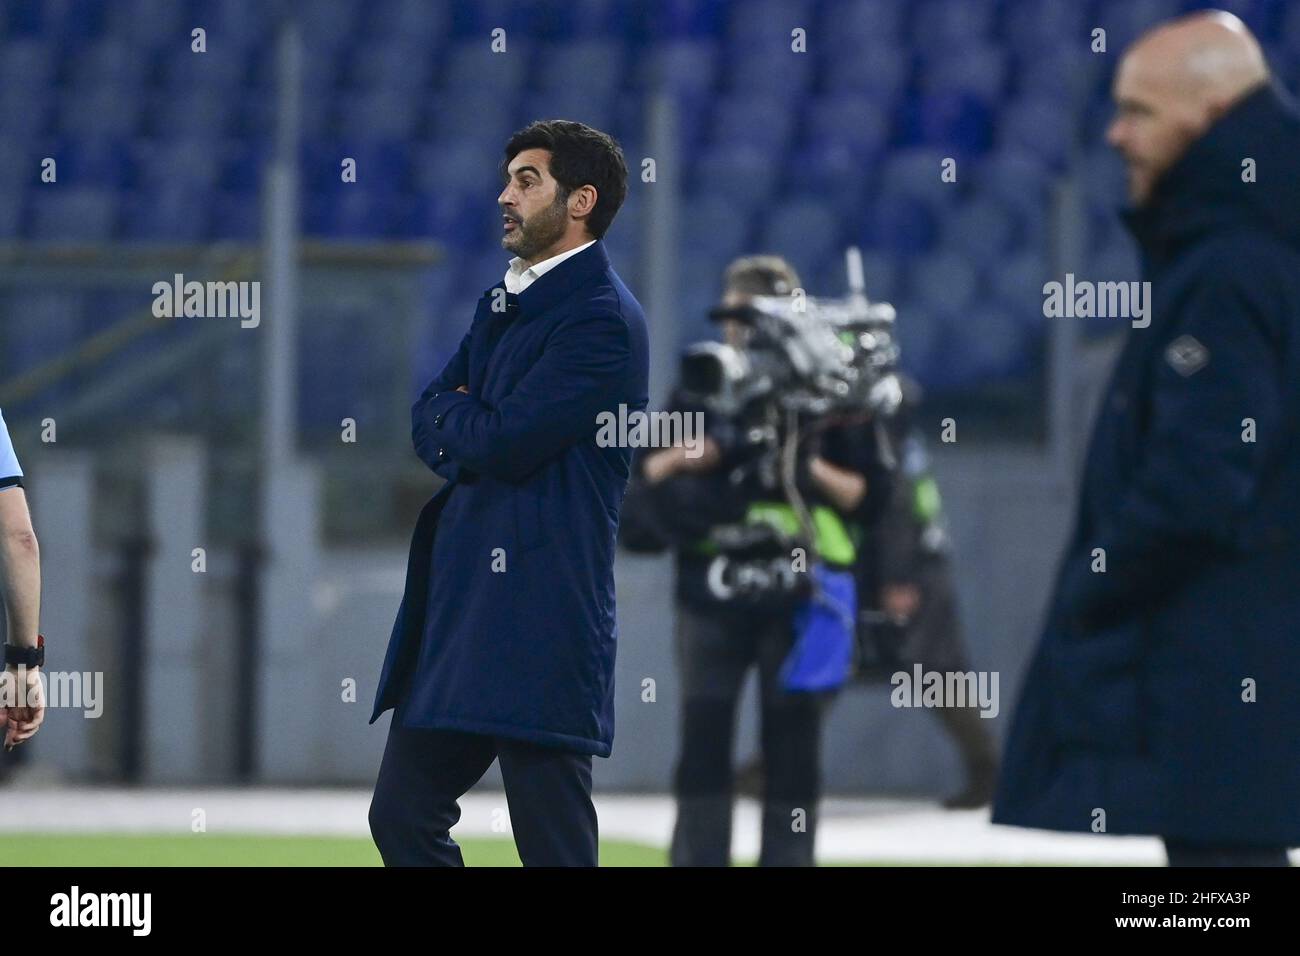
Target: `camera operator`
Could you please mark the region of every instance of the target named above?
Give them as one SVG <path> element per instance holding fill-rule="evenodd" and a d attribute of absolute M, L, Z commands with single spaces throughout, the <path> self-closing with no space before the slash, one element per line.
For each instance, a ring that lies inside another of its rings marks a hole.
<path fill-rule="evenodd" d="M 801 601 L 807 600 L 811 576 L 793 567 L 790 537 L 761 534 L 762 527 L 794 527 L 798 521 L 772 465 L 776 414 L 770 401 L 755 402 L 731 419 L 695 401 L 679 382 L 669 403 L 674 411 L 703 412 L 705 437 L 696 458 L 683 447 L 654 449 L 636 457 L 619 533 L 625 546 L 642 552 L 671 548 L 675 555 L 675 650 L 683 692 L 680 751 L 673 781 L 678 813 L 670 851 L 672 865 L 725 865 L 729 864 L 733 798 L 733 734 L 737 701 L 750 666 L 758 666 L 761 701 L 761 744 L 767 770 L 763 801 L 760 865 L 812 865 L 820 784 L 820 735 L 823 710 L 835 689 L 790 690 L 789 675 Z M 859 415 L 832 414 L 799 419 L 795 485 L 813 527 L 812 550 L 827 567 L 849 569 L 855 565 L 860 528 L 884 507 L 889 491 L 889 476 L 864 407 Z M 753 256 L 736 260 L 725 270 L 723 308 L 742 307 L 755 296 L 790 295 L 800 284 L 794 270 L 779 256 Z M 728 345 L 744 353 L 753 330 L 735 319 L 722 320 Z M 749 528 L 755 534 L 723 534 Z"/>

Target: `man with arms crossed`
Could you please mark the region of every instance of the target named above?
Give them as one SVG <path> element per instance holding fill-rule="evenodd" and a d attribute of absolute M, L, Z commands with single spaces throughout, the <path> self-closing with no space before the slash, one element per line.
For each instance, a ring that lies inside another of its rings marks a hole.
<path fill-rule="evenodd" d="M 503 279 L 485 293 L 458 351 L 413 407 L 413 441 L 419 458 L 447 481 L 420 514 L 412 543 L 405 594 L 392 632 L 371 722 L 390 706 L 395 709 L 368 819 L 375 841 L 387 865 L 463 865 L 460 849 L 448 833 L 461 814 L 456 800 L 477 782 L 495 759 L 499 759 L 516 845 L 524 865 L 596 865 L 598 821 L 591 800 L 591 758 L 611 753 L 616 632 L 613 562 L 619 511 L 629 475 L 630 448 L 603 447 L 597 440 L 599 413 L 644 410 L 648 400 L 648 347 L 642 309 L 612 268 L 601 239 L 626 195 L 627 169 L 619 146 L 606 134 L 572 121 L 536 122 L 513 136 L 506 146 L 500 204 L 504 247 L 515 254 Z"/>

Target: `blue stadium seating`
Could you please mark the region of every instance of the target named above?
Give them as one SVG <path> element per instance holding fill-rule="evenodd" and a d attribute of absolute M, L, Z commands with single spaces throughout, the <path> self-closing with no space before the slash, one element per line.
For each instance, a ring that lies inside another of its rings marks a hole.
<path fill-rule="evenodd" d="M 993 271 L 1012 252 L 1020 234 L 1020 222 L 1013 208 L 990 197 L 977 194 L 959 205 L 942 221 L 940 245 L 946 251 L 957 254 L 967 261 L 986 271 Z"/>
<path fill-rule="evenodd" d="M 694 188 L 719 197 L 738 207 L 752 210 L 769 200 L 777 181 L 779 170 L 771 153 L 750 145 L 728 144 L 704 152 L 698 157 L 691 183 Z"/>
<path fill-rule="evenodd" d="M 610 239 L 626 276 L 636 276 L 645 213 L 639 171 L 652 95 L 668 94 L 676 106 L 681 165 L 673 171 L 683 193 L 679 309 L 690 330 L 712 332 L 702 314 L 717 294 L 719 270 L 735 255 L 760 249 L 790 254 L 813 293 L 843 291 L 842 245 L 852 240 L 864 245 L 869 295 L 895 298 L 910 366 L 933 388 L 957 388 L 1030 371 L 1043 331 L 1041 296 L 1053 186 L 1069 171 L 1077 176 L 1087 220 L 1084 248 L 1090 272 L 1131 275 L 1133 247 L 1113 216 L 1123 199 L 1122 169 L 1101 140 L 1111 115 L 1107 89 L 1117 50 L 1155 20 L 1208 3 L 1197 0 L 708 0 L 319 0 L 299 6 L 303 26 L 302 215 L 309 234 L 353 238 L 437 238 L 452 252 L 445 285 L 430 287 L 431 317 L 472 299 L 506 267 L 494 207 L 501 147 L 511 132 L 538 116 L 571 116 L 612 131 L 624 144 L 633 174 L 631 195 Z M 234 0 L 5 0 L 0 12 L 0 241 L 254 239 L 261 223 L 260 184 L 275 132 L 274 4 Z M 1267 0 L 1219 0 L 1255 28 L 1286 81 L 1300 79 L 1300 6 Z M 83 326 L 62 321 L 20 343 L 23 356 L 63 344 Z M 313 382 L 348 356 L 304 355 Z M 58 185 L 39 182 L 40 159 L 58 159 Z M 1095 26 L 1107 30 L 1107 54 L 1094 54 L 1086 43 Z M 342 157 L 358 160 L 358 183 L 339 182 Z M 188 49 L 194 26 L 207 30 L 207 53 Z M 957 182 L 939 181 L 944 158 L 957 159 Z M 507 53 L 492 52 L 490 32 L 506 29 Z M 794 29 L 806 30 L 807 53 L 790 48 Z M 359 389 L 369 372 L 348 379 Z"/>
<path fill-rule="evenodd" d="M 801 274 L 811 277 L 823 263 L 837 259 L 843 248 L 839 215 L 830 201 L 824 198 L 802 198 L 775 204 L 763 210 L 764 221 L 758 236 L 759 247 L 765 251 L 778 253 L 785 256 Z"/>
<path fill-rule="evenodd" d="M 965 311 L 975 303 L 979 289 L 979 278 L 976 266 L 963 256 L 951 251 L 937 251 L 914 260 L 909 270 L 907 300 L 931 311 Z"/>
<path fill-rule="evenodd" d="M 706 39 L 688 39 L 663 44 L 645 52 L 637 65 L 633 64 L 631 81 L 641 89 L 706 94 L 714 89 L 719 69 L 719 55 L 715 44 Z"/>

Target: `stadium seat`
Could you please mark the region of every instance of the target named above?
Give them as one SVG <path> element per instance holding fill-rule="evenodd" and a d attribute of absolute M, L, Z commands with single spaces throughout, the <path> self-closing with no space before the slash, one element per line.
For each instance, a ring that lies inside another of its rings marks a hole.
<path fill-rule="evenodd" d="M 910 81 L 912 58 L 909 48 L 874 42 L 855 50 L 855 55 L 835 57 L 823 65 L 824 88 L 829 92 L 854 92 L 876 98 L 882 102 L 895 103 Z"/>
<path fill-rule="evenodd" d="M 126 186 L 132 179 L 132 147 L 124 141 L 109 136 L 91 135 L 76 136 L 67 135 L 54 142 L 51 154 L 58 164 L 59 183 L 70 186 L 109 189 L 116 189 Z M 34 183 L 37 177 L 33 174 L 29 180 Z"/>
<path fill-rule="evenodd" d="M 1025 54 L 1069 43 L 1080 37 L 1088 37 L 1094 24 L 1091 5 L 1080 3 L 1045 3 L 1034 0 L 1022 1 L 1007 10 L 999 25 L 999 40 L 1016 53 Z"/>
<path fill-rule="evenodd" d="M 907 26 L 908 3 L 903 0 L 832 0 L 822 7 L 817 34 L 829 47 L 834 60 L 845 58 L 845 54 L 873 43 L 906 45 L 905 31 Z"/>
<path fill-rule="evenodd" d="M 178 36 L 188 39 L 190 31 L 196 24 L 191 23 L 190 11 L 185 4 L 167 0 L 114 0 L 105 10 L 105 32 L 107 36 L 129 40 L 129 46 L 136 50 L 156 51 L 165 44 L 173 44 Z"/>
<path fill-rule="evenodd" d="M 56 126 L 59 133 L 71 137 L 101 137 L 130 138 L 140 130 L 142 102 L 137 92 L 112 87 L 69 89 L 60 97 Z"/>
<path fill-rule="evenodd" d="M 982 157 L 970 173 L 970 184 L 974 192 L 1026 214 L 1032 210 L 1041 210 L 1049 200 L 1052 178 L 1046 165 L 1040 157 L 1020 149 L 996 149 Z"/>
<path fill-rule="evenodd" d="M 940 52 L 969 49 L 976 45 L 983 46 L 991 40 L 997 9 L 992 3 L 972 3 L 967 0 L 923 0 L 911 7 L 913 27 L 912 38 L 920 50 Z"/>
<path fill-rule="evenodd" d="M 713 194 L 704 193 L 688 195 L 683 201 L 684 219 L 681 223 L 683 245 L 709 260 L 729 259 L 741 253 L 750 237 L 750 216 L 742 209 Z"/>
<path fill-rule="evenodd" d="M 29 369 L 50 358 L 62 354 L 75 346 L 82 337 L 85 297 L 73 292 L 35 291 L 16 291 L 8 294 L 3 301 L 3 314 L 23 317 L 24 321 L 7 324 L 4 337 L 3 370 L 10 375 Z"/>
<path fill-rule="evenodd" d="M 777 155 L 784 149 L 792 130 L 792 118 L 779 99 L 768 96 L 737 95 L 719 98 L 715 104 L 710 138 L 714 144 L 750 146 Z"/>
<path fill-rule="evenodd" d="M 493 52 L 485 32 L 483 38 L 457 43 L 448 49 L 442 84 L 442 89 L 460 91 L 491 91 L 502 92 L 522 89 L 527 81 L 531 61 L 528 42 L 522 37 L 512 38 L 507 33 L 505 52 Z"/>
<path fill-rule="evenodd" d="M 588 124 L 598 129 L 609 130 L 614 122 L 612 94 L 610 90 L 597 87 L 572 86 L 549 94 L 539 91 L 528 91 L 524 96 L 515 128 L 521 128 L 536 118 L 567 118 Z M 491 145 L 491 155 L 499 156 L 505 139 Z"/>
<path fill-rule="evenodd" d="M 1006 261 L 988 270 L 986 275 L 990 299 L 1002 304 L 1025 324 L 1034 324 L 1041 321 L 1044 298 L 1041 290 L 1043 285 L 1052 278 L 1046 256 L 1039 248 L 1026 248 L 1009 256 Z"/>
<path fill-rule="evenodd" d="M 667 43 L 650 51 L 647 55 L 632 64 L 631 71 L 633 83 L 643 92 L 658 91 L 703 94 L 713 89 L 720 56 L 717 46 L 707 39 L 690 39 Z"/>
<path fill-rule="evenodd" d="M 1124 0 L 1117 2 L 1099 1 L 1095 15 L 1096 26 L 1106 29 L 1108 50 L 1121 50 L 1130 45 L 1143 32 L 1159 22 L 1177 16 L 1185 5 L 1179 0 Z"/>
<path fill-rule="evenodd" d="M 732 40 L 727 49 L 727 91 L 734 96 L 751 95 L 778 99 L 792 108 L 804 96 L 811 85 L 815 60 L 806 52 L 794 52 L 787 29 L 786 37 L 778 42 L 746 47 L 741 41 Z"/>
<path fill-rule="evenodd" d="M 1018 100 L 1004 108 L 998 131 L 998 142 L 1001 147 L 1024 150 L 1035 155 L 1054 170 L 1064 169 L 1076 137 L 1071 117 L 1055 102 L 1047 98 L 1030 97 Z"/>
<path fill-rule="evenodd" d="M 16 38 L 4 42 L 0 49 L 0 87 L 7 89 L 46 89 L 52 84 L 55 72 L 55 62 L 52 47 L 36 38 Z"/>
<path fill-rule="evenodd" d="M 117 36 L 109 36 L 87 47 L 69 64 L 68 79 L 71 88 L 84 90 L 99 89 L 111 89 L 125 91 L 137 89 L 145 83 L 150 63 L 137 46 L 133 46 Z"/>
<path fill-rule="evenodd" d="M 217 192 L 208 232 L 210 238 L 221 240 L 236 240 L 254 243 L 260 237 L 263 226 L 262 208 L 255 195 L 244 192 Z"/>
<path fill-rule="evenodd" d="M 978 271 L 967 258 L 951 251 L 938 251 L 915 260 L 908 270 L 907 285 L 907 300 L 933 312 L 966 310 L 975 304 L 980 285 Z"/>
<path fill-rule="evenodd" d="M 942 148 L 926 147 L 913 147 L 906 149 L 893 150 L 885 159 L 881 169 L 880 190 L 883 194 L 909 198 L 924 204 L 934 210 L 942 210 L 954 205 L 962 189 L 961 169 L 968 167 L 963 159 Z M 946 183 L 942 178 L 945 160 L 956 159 L 957 179 Z"/>
<path fill-rule="evenodd" d="M 157 242 L 167 241 L 182 242 L 196 242 L 208 237 L 213 200 L 213 193 L 173 182 L 164 182 L 149 189 L 127 196 L 124 203 L 124 215 L 120 234 L 123 239 Z"/>
<path fill-rule="evenodd" d="M 118 208 L 118 195 L 112 190 L 69 186 L 65 188 L 50 188 L 28 191 L 32 225 L 32 238 L 38 241 L 57 242 L 101 241 L 111 238 L 115 231 Z"/>
<path fill-rule="evenodd" d="M 708 150 L 699 156 L 691 182 L 703 194 L 716 196 L 727 201 L 737 208 L 752 210 L 771 197 L 777 178 L 778 168 L 771 154 L 751 146 L 734 145 Z"/>
<path fill-rule="evenodd" d="M 611 91 L 621 86 L 624 65 L 624 52 L 621 46 L 610 40 L 590 39 L 571 43 L 559 43 L 544 47 L 539 52 L 534 76 L 530 77 L 529 87 L 550 92 L 563 92 L 575 89 Z"/>
<path fill-rule="evenodd" d="M 948 155 L 976 156 L 988 150 L 991 142 L 991 120 L 989 110 L 981 101 L 967 94 L 947 92 L 923 95 L 908 101 L 900 112 L 898 142 L 905 146 L 929 147 L 943 151 Z"/>
<path fill-rule="evenodd" d="M 940 244 L 944 250 L 955 254 L 982 269 L 994 268 L 1005 259 L 1019 238 L 1019 223 L 1014 211 L 996 200 L 987 196 L 973 195 L 942 220 Z"/>
<path fill-rule="evenodd" d="M 941 349 L 939 324 L 934 315 L 918 305 L 896 303 L 896 322 L 895 331 L 900 347 L 900 363 L 904 371 L 918 380 L 923 387 L 929 388 L 935 384 L 934 366 L 940 363 L 950 350 L 945 348 Z"/>
<path fill-rule="evenodd" d="M 784 255 L 800 273 L 809 277 L 826 262 L 836 260 L 843 246 L 840 219 L 834 207 L 825 199 L 801 198 L 774 205 L 765 211 L 764 220 L 759 231 L 758 242 L 760 250 Z"/>
<path fill-rule="evenodd" d="M 833 202 L 847 215 L 854 215 L 860 210 L 864 194 L 870 189 L 878 167 L 878 154 L 814 139 L 814 143 L 793 153 L 787 162 L 783 190 L 787 195 L 814 195 Z"/>
<path fill-rule="evenodd" d="M 425 107 L 425 124 L 435 140 L 445 143 L 464 143 L 475 144 L 485 151 L 499 151 L 515 127 L 516 99 L 484 91 L 443 93 L 432 96 Z"/>
<path fill-rule="evenodd" d="M 747 46 L 765 46 L 779 41 L 789 47 L 791 29 L 795 27 L 811 25 L 813 3 L 808 0 L 751 0 L 742 4 L 730 4 L 727 13 L 726 33 L 729 39 Z"/>
<path fill-rule="evenodd" d="M 936 376 L 936 385 L 953 388 L 968 388 L 985 382 L 1012 379 L 1027 372 L 1030 366 L 1030 349 L 1034 336 L 1027 335 L 1013 312 L 996 304 L 978 305 L 967 311 L 946 313 L 941 320 L 943 330 L 941 338 L 945 345 L 942 356 L 931 368 L 931 374 Z"/>
<path fill-rule="evenodd" d="M 223 156 L 221 147 L 204 140 L 138 140 L 133 146 L 137 180 L 148 188 L 161 188 L 167 186 L 184 187 L 205 190 L 217 182 L 222 166 Z"/>
<path fill-rule="evenodd" d="M 875 157 L 882 152 L 890 139 L 892 131 L 892 117 L 890 107 L 871 97 L 851 93 L 818 97 L 806 103 L 807 123 L 805 139 L 814 144 L 841 144 Z"/>
<path fill-rule="evenodd" d="M 925 252 L 933 246 L 936 236 L 935 216 L 927 203 L 903 194 L 886 194 L 877 198 L 861 220 L 860 238 L 863 245 L 898 256 L 910 256 Z"/>
<path fill-rule="evenodd" d="M 151 96 L 152 109 L 148 112 L 147 129 L 160 139 L 181 138 L 210 141 L 219 140 L 233 131 L 236 99 L 229 90 L 201 86 L 184 95 L 176 93 Z"/>
<path fill-rule="evenodd" d="M 420 91 L 430 85 L 436 73 L 440 51 L 438 46 L 429 44 L 428 40 L 416 41 L 402 34 L 394 37 L 380 37 L 358 44 L 348 54 L 347 78 L 349 83 L 354 89 L 365 90 L 379 89 Z"/>
<path fill-rule="evenodd" d="M 411 164 L 411 180 L 416 191 L 431 194 L 464 194 L 486 204 L 494 203 L 502 187 L 497 165 L 501 155 L 501 144 L 497 146 L 489 160 L 478 145 L 471 143 L 439 143 L 415 148 Z"/>
<path fill-rule="evenodd" d="M 929 94 L 967 94 L 986 104 L 995 104 L 1001 101 L 1008 83 L 1008 67 L 1006 53 L 998 47 L 983 45 L 968 45 L 966 40 L 954 47 L 941 47 L 921 59 L 918 71 L 918 89 Z"/>
<path fill-rule="evenodd" d="M 348 142 L 372 140 L 402 141 L 414 137 L 418 131 L 421 100 L 420 91 L 401 88 L 380 88 L 338 96 L 333 128 L 341 140 Z"/>

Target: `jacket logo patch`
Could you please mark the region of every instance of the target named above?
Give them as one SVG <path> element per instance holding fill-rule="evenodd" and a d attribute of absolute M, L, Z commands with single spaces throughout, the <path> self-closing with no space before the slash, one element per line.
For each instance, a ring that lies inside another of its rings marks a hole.
<path fill-rule="evenodd" d="M 1165 351 L 1165 358 L 1174 370 L 1184 377 L 1190 376 L 1205 366 L 1209 359 L 1209 350 L 1192 335 L 1184 334 L 1171 342 Z"/>

